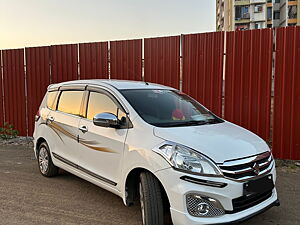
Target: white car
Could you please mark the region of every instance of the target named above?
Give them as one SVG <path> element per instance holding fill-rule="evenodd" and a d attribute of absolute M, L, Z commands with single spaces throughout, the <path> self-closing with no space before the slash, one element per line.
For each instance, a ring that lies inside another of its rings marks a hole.
<path fill-rule="evenodd" d="M 218 224 L 243 221 L 279 203 L 275 187 L 276 173 L 274 160 L 267 144 L 259 137 L 245 129 L 219 118 L 192 98 L 170 87 L 144 82 L 109 80 L 80 80 L 50 85 L 37 113 L 34 134 L 34 149 L 42 175 L 50 177 L 58 174 L 59 167 L 120 196 L 127 207 L 140 201 L 143 225 L 161 225 L 166 223 L 170 214 L 174 225 Z"/>

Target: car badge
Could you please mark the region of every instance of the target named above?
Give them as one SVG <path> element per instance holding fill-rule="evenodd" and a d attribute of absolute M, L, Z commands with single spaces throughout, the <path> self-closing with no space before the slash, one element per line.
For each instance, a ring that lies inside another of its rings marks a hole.
<path fill-rule="evenodd" d="M 255 163 L 252 168 L 254 173 L 257 175 L 260 173 L 260 169 L 259 164 Z"/>

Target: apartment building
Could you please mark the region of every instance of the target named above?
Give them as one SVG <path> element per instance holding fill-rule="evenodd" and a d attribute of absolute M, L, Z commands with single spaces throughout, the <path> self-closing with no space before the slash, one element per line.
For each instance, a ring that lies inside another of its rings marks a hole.
<path fill-rule="evenodd" d="M 216 8 L 217 12 L 216 13 L 216 24 L 217 30 L 232 30 L 233 28 L 233 12 L 232 14 L 233 6 L 232 8 L 233 2 L 235 0 L 216 0 L 217 3 Z"/>
<path fill-rule="evenodd" d="M 300 0 L 216 0 L 216 27 L 218 31 L 222 31 L 243 30 L 278 27 L 300 25 Z"/>

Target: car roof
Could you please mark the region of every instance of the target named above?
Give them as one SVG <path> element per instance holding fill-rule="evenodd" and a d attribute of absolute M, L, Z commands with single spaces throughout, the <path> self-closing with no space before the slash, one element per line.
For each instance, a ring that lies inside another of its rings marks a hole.
<path fill-rule="evenodd" d="M 141 89 L 160 89 L 175 90 L 175 89 L 170 87 L 152 83 L 140 81 L 119 80 L 109 79 L 92 79 L 88 80 L 77 80 L 64 82 L 50 85 L 48 89 L 58 88 L 63 86 L 76 85 L 89 85 L 98 86 L 113 87 L 116 89 L 120 90 Z"/>

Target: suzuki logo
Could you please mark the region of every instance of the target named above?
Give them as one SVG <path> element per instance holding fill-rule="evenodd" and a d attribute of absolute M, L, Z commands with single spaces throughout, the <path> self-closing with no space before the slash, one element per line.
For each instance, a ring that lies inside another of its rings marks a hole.
<path fill-rule="evenodd" d="M 257 175 L 260 173 L 260 169 L 259 164 L 255 163 L 252 168 L 254 173 Z"/>

